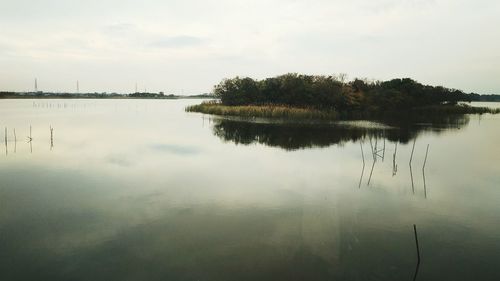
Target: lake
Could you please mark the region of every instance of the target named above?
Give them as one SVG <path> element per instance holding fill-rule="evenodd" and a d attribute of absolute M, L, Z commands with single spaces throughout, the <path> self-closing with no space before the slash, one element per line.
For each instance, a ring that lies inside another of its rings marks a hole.
<path fill-rule="evenodd" d="M 0 100 L 0 280 L 414 280 L 440 280 L 500 280 L 500 115 L 449 117 L 398 126 L 368 122 L 341 122 L 337 124 L 297 125 L 224 119 L 184 112 L 184 108 L 201 100 Z M 418 268 L 414 224 L 417 230 L 421 262 Z"/>

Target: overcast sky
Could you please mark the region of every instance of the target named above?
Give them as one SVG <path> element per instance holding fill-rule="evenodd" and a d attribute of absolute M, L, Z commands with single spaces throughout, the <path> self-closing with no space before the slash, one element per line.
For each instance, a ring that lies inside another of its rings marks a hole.
<path fill-rule="evenodd" d="M 410 77 L 427 84 L 438 85 L 486 94 L 500 92 L 500 1 L 496 0 L 294 0 L 184 0 L 180 1 L 162 0 L 0 0 L 0 90 L 33 90 L 34 78 L 38 78 L 39 89 L 46 91 L 75 91 L 76 80 L 80 80 L 80 91 L 132 92 L 137 81 L 140 90 L 193 94 L 207 92 L 224 77 L 247 76 L 258 79 L 290 72 L 313 74 L 346 73 L 351 78 L 389 79 L 399 77 Z"/>

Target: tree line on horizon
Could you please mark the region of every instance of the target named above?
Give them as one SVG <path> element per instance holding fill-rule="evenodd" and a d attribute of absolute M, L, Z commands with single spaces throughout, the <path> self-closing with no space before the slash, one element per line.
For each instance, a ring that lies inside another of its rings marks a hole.
<path fill-rule="evenodd" d="M 345 76 L 304 75 L 295 73 L 289 73 L 280 76 L 258 80 L 247 77 L 238 77 L 222 80 L 218 85 L 214 86 L 213 93 L 216 98 L 220 99 L 223 105 L 285 105 L 301 107 L 310 107 L 340 111 L 351 110 L 386 110 L 403 109 L 448 103 L 453 104 L 463 101 L 469 102 L 479 100 L 481 96 L 477 94 L 467 94 L 460 90 L 437 86 L 424 85 L 410 78 L 394 79 L 387 81 L 371 81 L 360 79 L 345 82 Z"/>
<path fill-rule="evenodd" d="M 77 93 L 55 92 L 44 92 L 40 91 L 36 92 L 22 92 L 0 91 L 0 99 L 15 98 L 57 98 L 63 99 L 82 98 L 97 99 L 120 98 L 133 98 L 156 99 L 170 99 L 186 97 L 193 98 L 211 98 L 212 96 L 206 93 L 202 94 L 187 96 L 180 96 L 172 94 L 165 94 L 162 92 L 157 93 L 149 92 L 138 92 L 127 94 L 109 93 L 103 92 L 105 93 Z"/>

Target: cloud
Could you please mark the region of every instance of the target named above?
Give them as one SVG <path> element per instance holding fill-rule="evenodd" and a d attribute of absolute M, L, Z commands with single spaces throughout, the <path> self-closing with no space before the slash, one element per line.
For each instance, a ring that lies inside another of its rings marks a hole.
<path fill-rule="evenodd" d="M 112 23 L 114 24 L 110 24 L 103 27 L 103 33 L 105 34 L 112 35 L 121 34 L 135 30 L 137 27 L 136 25 L 129 23 Z"/>
<path fill-rule="evenodd" d="M 278 0 L 274 1 L 256 0 L 184 0 L 148 0 L 146 4 L 128 0 L 82 1 L 51 0 L 42 4 L 27 0 L 6 1 L 0 10 L 0 61 L 3 67 L 0 71 L 0 84 L 5 88 L 22 90 L 26 88 L 24 81 L 31 81 L 33 76 L 46 75 L 45 80 L 51 82 L 54 90 L 66 89 L 66 80 L 73 80 L 77 77 L 88 77 L 87 86 L 90 91 L 128 92 L 131 79 L 141 81 L 150 88 L 172 91 L 189 87 L 201 92 L 207 91 L 222 78 L 238 75 L 259 78 L 290 72 L 322 74 L 344 72 L 353 77 L 368 77 L 379 79 L 408 76 L 425 83 L 440 84 L 468 91 L 487 93 L 500 91 L 500 82 L 489 79 L 499 74 L 497 51 L 500 47 L 500 37 L 494 35 L 499 24 L 500 2 L 492 0 L 462 1 L 444 0 L 312 0 Z M 486 62 L 479 65 L 473 61 Z"/>
<path fill-rule="evenodd" d="M 150 46 L 160 48 L 180 48 L 193 47 L 202 45 L 205 41 L 205 40 L 199 37 L 189 36 L 181 35 L 183 36 L 175 36 L 165 37 L 159 40 L 155 41 L 150 44 Z"/>

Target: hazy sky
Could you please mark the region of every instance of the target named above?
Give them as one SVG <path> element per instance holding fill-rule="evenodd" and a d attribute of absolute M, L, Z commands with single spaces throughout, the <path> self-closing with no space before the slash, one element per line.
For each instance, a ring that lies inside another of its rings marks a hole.
<path fill-rule="evenodd" d="M 411 77 L 423 83 L 446 86 L 484 94 L 500 92 L 500 1 L 496 0 L 307 0 L 186 0 L 180 1 L 160 0 L 0 0 L 0 90 L 33 90 L 34 78 L 38 78 L 39 89 L 46 91 L 75 91 L 76 79 L 80 81 L 80 91 L 131 92 L 137 82 L 141 90 L 191 94 L 207 92 L 223 78 L 239 75 L 260 78 L 291 72 L 314 74 L 346 73 L 352 78 L 388 79 L 398 77 Z"/>

